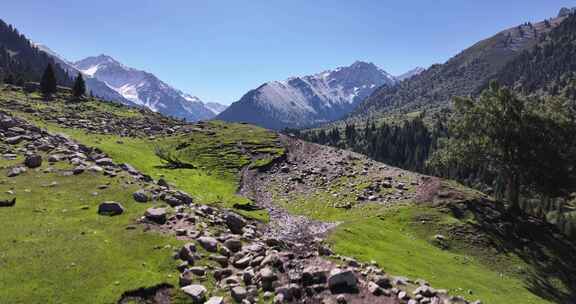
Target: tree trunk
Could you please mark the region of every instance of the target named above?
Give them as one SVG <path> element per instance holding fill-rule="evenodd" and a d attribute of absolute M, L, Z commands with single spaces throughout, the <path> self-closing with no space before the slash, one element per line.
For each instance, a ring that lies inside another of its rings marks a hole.
<path fill-rule="evenodd" d="M 518 179 L 516 175 L 515 174 L 511 174 L 507 179 L 507 201 L 509 202 L 511 211 L 514 212 L 520 211 L 519 200 L 519 188 L 520 188 Z"/>

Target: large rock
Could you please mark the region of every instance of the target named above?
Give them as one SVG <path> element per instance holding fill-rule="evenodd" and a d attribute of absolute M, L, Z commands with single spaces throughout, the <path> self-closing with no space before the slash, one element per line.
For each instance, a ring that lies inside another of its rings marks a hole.
<path fill-rule="evenodd" d="M 218 241 L 215 239 L 216 238 L 203 236 L 197 239 L 198 243 L 206 250 L 210 252 L 217 252 L 218 246 Z"/>
<path fill-rule="evenodd" d="M 145 203 L 149 201 L 149 198 L 147 193 L 143 190 L 139 190 L 135 192 L 134 191 L 133 196 L 134 200 L 138 202 Z"/>
<path fill-rule="evenodd" d="M 239 215 L 235 213 L 231 212 L 230 212 L 225 215 L 225 220 L 227 227 L 233 232 L 231 233 L 240 234 L 242 233 L 242 228 L 246 225 L 246 221 Z"/>
<path fill-rule="evenodd" d="M 98 214 L 103 215 L 113 216 L 122 214 L 125 210 L 123 206 L 119 203 L 117 202 L 109 201 L 100 204 L 98 210 Z"/>
<path fill-rule="evenodd" d="M 158 224 L 163 224 L 166 222 L 167 216 L 167 212 L 165 208 L 148 208 L 145 213 L 146 220 L 147 219 Z"/>
<path fill-rule="evenodd" d="M 182 288 L 181 289 L 185 294 L 189 296 L 194 304 L 201 304 L 205 302 L 205 301 L 207 290 L 203 285 L 198 285 L 194 284 L 196 285 L 189 285 Z"/>
<path fill-rule="evenodd" d="M 328 286 L 332 293 L 354 293 L 358 292 L 357 280 L 353 272 L 349 270 L 343 270 L 338 268 L 334 268 L 330 273 L 328 280 Z"/>
<path fill-rule="evenodd" d="M 236 286 L 231 289 L 231 295 L 234 300 L 238 302 L 242 302 L 242 300 L 246 299 L 247 295 L 248 294 L 246 289 L 244 287 L 240 286 Z"/>
<path fill-rule="evenodd" d="M 182 260 L 186 261 L 191 265 L 193 265 L 195 258 L 196 249 L 196 245 L 193 243 L 186 243 L 180 250 L 178 254 L 178 257 Z"/>
<path fill-rule="evenodd" d="M 274 290 L 273 286 L 275 281 L 278 280 L 278 277 L 271 268 L 267 267 L 266 267 L 262 269 L 261 269 L 259 273 L 263 290 L 266 291 L 272 291 Z"/>
<path fill-rule="evenodd" d="M 240 239 L 234 238 L 229 238 L 223 243 L 224 247 L 228 249 L 232 252 L 236 252 L 240 251 L 242 247 L 242 243 Z"/>
<path fill-rule="evenodd" d="M 379 286 L 380 287 L 386 289 L 392 288 L 391 280 L 388 276 L 382 275 L 378 275 L 373 278 L 373 282 Z"/>
<path fill-rule="evenodd" d="M 34 154 L 36 155 L 31 155 L 26 157 L 24 163 L 26 167 L 31 168 L 36 168 L 41 166 L 42 164 L 42 158 L 40 155 Z"/>
<path fill-rule="evenodd" d="M 180 274 L 179 279 L 179 283 L 181 287 L 190 285 L 193 283 L 194 279 L 194 273 L 192 272 L 188 269 L 186 269 Z"/>

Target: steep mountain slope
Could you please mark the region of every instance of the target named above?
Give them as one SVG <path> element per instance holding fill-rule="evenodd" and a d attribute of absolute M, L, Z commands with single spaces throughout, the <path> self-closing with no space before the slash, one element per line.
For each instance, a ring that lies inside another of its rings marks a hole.
<path fill-rule="evenodd" d="M 0 79 L 4 79 L 8 77 L 12 78 L 21 82 L 30 81 L 38 82 L 44 70 L 48 64 L 53 64 L 56 77 L 60 85 L 69 86 L 73 83 L 67 72 L 45 53 L 34 46 L 25 36 L 21 34 L 13 27 L 0 20 Z"/>
<path fill-rule="evenodd" d="M 402 82 L 398 86 L 382 87 L 377 90 L 362 103 L 358 107 L 350 116 L 356 118 L 365 118 L 369 116 L 380 116 L 387 113 L 412 111 L 446 106 L 454 96 L 460 96 L 475 95 L 511 61 L 525 50 L 531 49 L 535 45 L 564 20 L 567 16 L 561 16 L 556 18 L 535 24 L 527 23 L 503 31 L 490 38 L 479 42 L 462 52 L 445 63 L 434 65 L 419 75 Z"/>
<path fill-rule="evenodd" d="M 395 77 L 400 81 L 402 81 L 413 77 L 414 76 L 418 75 L 425 71 L 426 69 L 421 67 L 417 67 L 407 72 L 397 76 Z"/>
<path fill-rule="evenodd" d="M 101 98 L 107 100 L 121 103 L 122 104 L 132 106 L 136 106 L 136 104 L 125 98 L 104 82 L 97 79 L 91 75 L 84 73 L 57 53 L 45 45 L 36 43 L 36 47 L 52 57 L 52 59 L 60 65 L 67 73 L 73 77 L 79 73 L 82 73 L 85 80 L 88 93 L 92 93 L 93 95 Z"/>
<path fill-rule="evenodd" d="M 546 39 L 533 48 L 522 53 L 506 65 L 496 79 L 502 84 L 517 88 L 527 93 L 541 92 L 545 94 L 552 95 L 564 94 L 573 100 L 576 96 L 576 9 L 572 9 L 572 13 L 566 14 L 561 14 L 567 18 L 560 25 L 550 32 Z"/>
<path fill-rule="evenodd" d="M 323 72 L 315 75 L 289 78 L 285 81 L 277 81 L 269 82 L 249 92 L 223 112 L 216 118 L 227 121 L 247 122 L 273 129 L 305 127 L 341 118 L 355 108 L 357 104 L 365 98 L 377 88 L 383 85 L 392 85 L 398 82 L 395 78 L 371 63 L 361 62 L 356 62 L 350 66 Z"/>
<path fill-rule="evenodd" d="M 103 55 L 93 57 L 89 57 L 74 63 L 73 65 L 85 74 L 95 78 L 103 82 L 121 95 L 126 99 L 138 105 L 143 106 L 166 115 L 184 119 L 191 121 L 205 120 L 214 117 L 214 113 L 210 109 L 206 108 L 201 100 L 196 97 L 187 95 L 176 89 L 168 85 L 150 73 L 125 66 L 109 56 Z"/>

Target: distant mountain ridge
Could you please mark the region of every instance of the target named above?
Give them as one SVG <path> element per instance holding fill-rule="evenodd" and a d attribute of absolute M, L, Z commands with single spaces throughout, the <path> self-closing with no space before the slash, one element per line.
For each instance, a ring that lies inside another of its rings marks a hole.
<path fill-rule="evenodd" d="M 299 128 L 327 122 L 338 119 L 349 113 L 365 98 L 381 85 L 395 85 L 398 81 L 395 77 L 371 63 L 358 61 L 349 66 L 326 71 L 313 75 L 298 77 L 292 77 L 284 81 L 274 81 L 268 82 L 255 89 L 248 92 L 241 98 L 215 118 L 234 122 L 246 122 L 273 129 L 292 128 Z"/>
<path fill-rule="evenodd" d="M 506 65 L 525 51 L 531 49 L 553 29 L 560 25 L 567 15 L 561 12 L 559 17 L 532 24 L 527 23 L 505 30 L 466 49 L 443 64 L 436 64 L 424 71 L 417 77 L 413 77 L 401 82 L 396 86 L 384 86 L 375 91 L 351 113 L 347 120 L 363 120 L 373 117 L 378 117 L 393 113 L 403 113 L 443 107 L 447 106 L 454 96 L 465 96 L 478 94 L 488 83 L 492 79 L 496 78 Z"/>

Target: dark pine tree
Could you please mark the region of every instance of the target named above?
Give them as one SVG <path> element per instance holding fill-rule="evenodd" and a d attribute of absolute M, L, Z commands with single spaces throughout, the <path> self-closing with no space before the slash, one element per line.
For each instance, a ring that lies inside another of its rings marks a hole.
<path fill-rule="evenodd" d="M 85 82 L 83 78 L 81 73 L 78 73 L 77 78 L 76 76 L 75 82 L 73 88 L 73 96 L 77 98 L 84 96 L 86 93 L 86 87 Z"/>
<path fill-rule="evenodd" d="M 57 80 L 54 73 L 54 68 L 53 70 L 52 64 L 48 64 L 48 65 L 45 70 L 41 79 L 40 85 L 42 94 L 47 97 L 57 92 Z"/>

